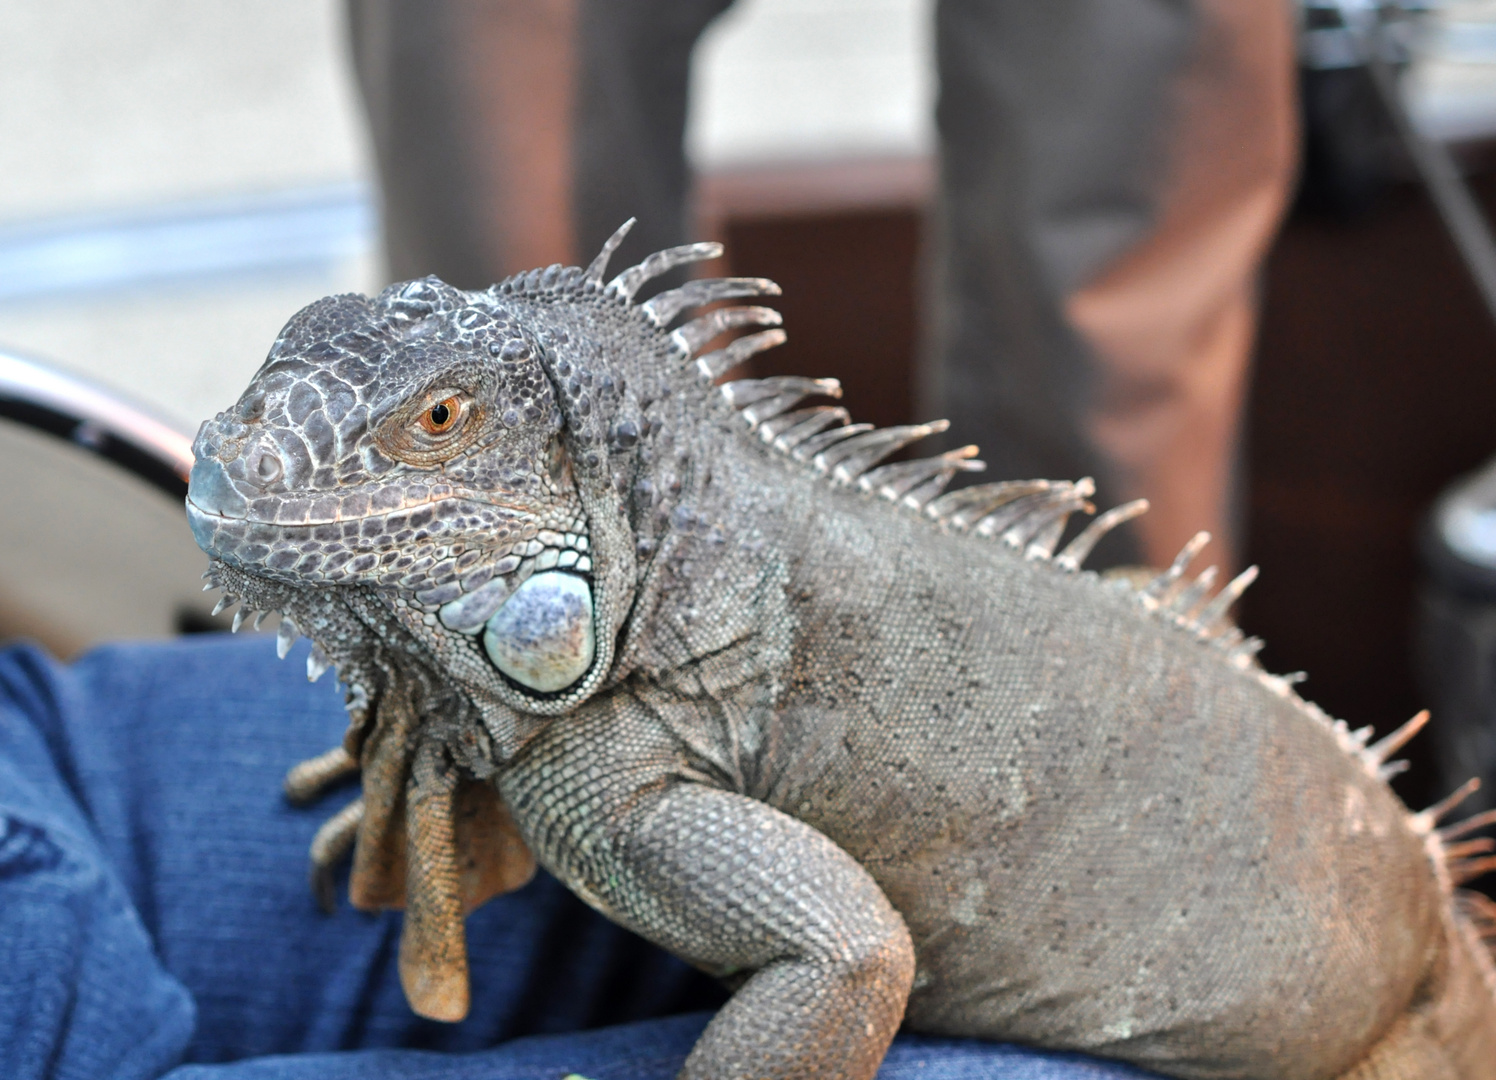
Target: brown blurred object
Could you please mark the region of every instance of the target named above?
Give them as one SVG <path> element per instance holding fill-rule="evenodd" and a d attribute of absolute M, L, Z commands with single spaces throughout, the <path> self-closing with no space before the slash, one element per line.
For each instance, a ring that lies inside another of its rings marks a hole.
<path fill-rule="evenodd" d="M 753 358 L 752 375 L 810 375 L 840 379 L 844 392 L 842 402 L 857 421 L 886 426 L 910 422 L 915 392 L 914 359 L 921 339 L 914 276 L 920 253 L 922 209 L 932 197 L 935 179 L 932 161 L 894 158 L 791 166 L 764 166 L 702 176 L 698 182 L 697 203 L 700 235 L 724 242 L 727 254 L 711 271 L 769 277 L 784 289 L 773 305 L 783 314 L 790 337 L 785 345 Z"/>
<path fill-rule="evenodd" d="M 1255 277 L 1291 196 L 1298 149 L 1293 27 L 1285 19 L 1264 17 L 1263 10 L 1225 0 L 1201 0 L 1201 41 L 1177 83 L 1158 221 L 1148 236 L 1067 298 L 1066 315 L 1101 358 L 1096 399 L 1087 416 L 1087 430 L 1116 471 L 1118 481 L 1106 495 L 1119 501 L 1146 496 L 1154 508 L 1134 525 L 1147 562 L 1161 566 L 1196 530 L 1207 529 L 1216 538 L 1201 558 L 1221 564 L 1227 578 L 1240 570 L 1241 525 L 1233 499 L 1239 468 L 1240 425 L 1258 316 Z"/>
<path fill-rule="evenodd" d="M 519 269 L 568 259 L 573 250 L 571 124 L 576 88 L 578 2 L 569 0 L 349 0 L 350 45 L 384 185 L 386 254 L 395 280 L 438 272 L 449 282 L 465 288 L 481 288 Z"/>
<path fill-rule="evenodd" d="M 1423 191 L 1409 184 L 1393 191 L 1379 210 L 1352 224 L 1296 216 L 1269 257 L 1264 283 L 1264 313 L 1247 427 L 1249 474 L 1249 558 L 1262 564 L 1263 576 L 1246 597 L 1243 624 L 1267 640 L 1263 661 L 1274 670 L 1304 669 L 1310 677 L 1300 690 L 1335 715 L 1386 730 L 1424 706 L 1414 684 L 1409 637 L 1417 572 L 1415 542 L 1416 525 L 1440 489 L 1496 452 L 1496 332 Z M 1435 797 L 1416 742 L 1412 748 L 1415 768 L 1403 788 L 1416 803 Z M 1486 215 L 1496 214 L 1496 174 L 1472 178 Z"/>

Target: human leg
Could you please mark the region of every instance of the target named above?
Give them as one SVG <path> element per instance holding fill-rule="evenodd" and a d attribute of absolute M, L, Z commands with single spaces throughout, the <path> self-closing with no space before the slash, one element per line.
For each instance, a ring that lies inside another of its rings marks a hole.
<path fill-rule="evenodd" d="M 1069 0 L 1047 6 L 942 0 L 936 32 L 941 68 L 942 203 L 937 223 L 927 408 L 979 445 L 997 477 L 1096 475 L 1107 503 L 1146 495 L 1155 509 L 1133 525 L 1128 552 L 1114 546 L 1110 560 L 1164 563 L 1197 528 L 1218 535 L 1217 559 L 1229 565 L 1237 555 L 1231 501 L 1239 415 L 1252 337 L 1255 276 L 1285 202 L 1293 172 L 1292 38 L 1286 4 L 1243 1 Z"/>
<path fill-rule="evenodd" d="M 496 0 L 348 0 L 353 54 L 380 169 L 385 239 L 391 274 L 397 279 L 434 274 L 463 288 L 482 288 L 507 275 L 555 262 L 586 263 L 624 219 L 640 219 L 614 262 L 620 266 L 686 240 L 689 176 L 683 144 L 691 50 L 702 30 L 732 0 L 547 0 L 543 3 Z"/>
<path fill-rule="evenodd" d="M 279 794 L 285 768 L 340 737 L 345 718 L 332 679 L 309 686 L 294 663 L 278 664 L 269 640 L 206 637 L 172 643 L 108 646 L 65 668 L 32 649 L 0 652 L 0 811 L 8 823 L 0 854 L 15 870 L 0 878 L 0 919 L 48 917 L 0 938 L 32 965 L 17 983 L 0 983 L 0 1046 L 15 1031 L 12 1053 L 38 1063 L 74 1044 L 102 1053 L 112 1037 L 124 1048 L 141 1046 L 156 1027 L 168 1033 L 155 1062 L 230 1060 L 257 1055 L 392 1046 L 472 1050 L 530 1032 L 567 1031 L 714 1004 L 720 997 L 705 979 L 598 917 L 546 877 L 480 908 L 468 921 L 474 992 L 473 1014 L 459 1026 L 420 1020 L 405 1005 L 396 970 L 400 915 L 358 913 L 342 903 L 332 917 L 319 912 L 306 883 L 306 848 L 315 830 L 353 790 L 306 809 L 291 808 Z M 52 1020 L 33 1003 L 52 984 L 61 998 Z M 66 969 L 52 941 L 72 942 Z"/>

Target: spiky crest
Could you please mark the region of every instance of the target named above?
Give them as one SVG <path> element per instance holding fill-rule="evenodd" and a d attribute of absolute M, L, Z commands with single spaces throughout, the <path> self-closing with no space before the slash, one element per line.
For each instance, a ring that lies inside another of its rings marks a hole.
<path fill-rule="evenodd" d="M 600 286 L 612 256 L 635 224 L 637 219 L 631 217 L 620 226 L 608 239 L 584 272 L 584 280 L 596 286 Z"/>
<path fill-rule="evenodd" d="M 1429 710 L 1423 710 L 1401 726 L 1374 744 L 1366 748 L 1364 752 L 1365 758 L 1380 768 L 1386 765 L 1391 757 L 1422 730 L 1430 718 Z"/>
<path fill-rule="evenodd" d="M 944 531 L 996 538 L 1035 562 L 1047 562 L 1060 572 L 1076 573 L 1104 535 L 1147 510 L 1147 500 L 1134 500 L 1097 517 L 1056 556 L 1072 513 L 1092 513 L 1093 481 L 1009 480 L 945 492 L 957 473 L 985 469 L 973 446 L 932 457 L 883 465 L 885 459 L 920 439 L 947 430 L 946 420 L 881 429 L 853 422 L 843 407 L 804 404 L 809 397 L 841 397 L 836 380 L 779 376 L 719 383 L 720 396 L 759 440 L 837 486 L 880 498 L 921 514 Z M 1189 542 L 1171 567 L 1138 592 L 1139 603 L 1201 638 L 1222 646 L 1237 666 L 1250 667 L 1262 643 L 1246 638 L 1230 624 L 1228 612 L 1257 575 L 1250 567 L 1212 597 L 1215 567 L 1186 582 L 1184 571 L 1210 538 L 1202 533 Z M 778 312 L 759 306 L 716 307 L 674 329 L 668 337 L 683 364 L 690 364 L 699 380 L 712 385 L 753 356 L 786 341 Z M 778 285 L 761 278 L 699 279 L 638 304 L 632 300 L 644 283 L 676 266 L 720 255 L 720 244 L 694 244 L 661 251 L 616 276 L 607 292 L 636 308 L 651 327 L 662 331 L 686 311 L 733 298 L 779 295 Z M 702 350 L 726 333 L 752 327 L 767 327 L 709 351 Z M 586 276 L 597 281 L 616 240 L 611 239 Z"/>
<path fill-rule="evenodd" d="M 1442 840 L 1448 841 L 1453 840 L 1477 830 L 1496 823 L 1496 809 L 1491 809 L 1476 814 L 1453 825 L 1440 829 L 1438 833 Z"/>
<path fill-rule="evenodd" d="M 1472 777 L 1452 793 L 1415 816 L 1415 821 L 1422 831 L 1431 832 L 1436 825 L 1454 809 L 1479 790 L 1482 781 L 1477 777 Z"/>
<path fill-rule="evenodd" d="M 776 310 L 763 307 L 727 307 L 715 309 L 685 324 L 671 334 L 671 338 L 679 350 L 688 357 L 694 356 L 704 345 L 727 331 L 749 326 L 779 326 L 783 319 Z"/>
<path fill-rule="evenodd" d="M 1453 825 L 1435 828 L 1453 810 L 1481 788 L 1480 778 L 1472 777 L 1448 796 L 1412 817 L 1411 823 L 1415 830 L 1428 835 L 1431 848 L 1437 860 L 1441 862 L 1450 887 L 1456 889 L 1496 869 L 1496 839 L 1489 837 L 1463 838 L 1474 832 L 1496 823 L 1496 809 L 1483 811 Z M 1479 936 L 1489 941 L 1496 939 L 1496 907 L 1487 897 L 1461 891 L 1457 893 L 1465 903 Z M 1382 741 L 1393 747 L 1381 754 L 1393 752 L 1426 722 L 1427 713 L 1421 713 Z M 1476 910 L 1468 910 L 1471 904 Z"/>
<path fill-rule="evenodd" d="M 1147 499 L 1137 499 L 1108 510 L 1088 524 L 1086 528 L 1070 542 L 1056 558 L 1056 566 L 1068 572 L 1076 572 L 1100 540 L 1110 531 L 1120 525 L 1139 516 L 1149 508 Z"/>
<path fill-rule="evenodd" d="M 723 246 L 715 241 L 683 245 L 652 254 L 642 262 L 623 271 L 607 285 L 606 290 L 631 304 L 635 296 L 644 284 L 678 266 L 719 258 L 723 253 Z M 598 272 L 599 279 L 607 261 L 603 258 L 603 263 Z M 622 237 L 615 233 L 620 243 Z M 610 256 L 611 249 L 604 248 Z"/>
<path fill-rule="evenodd" d="M 696 279 L 678 288 L 661 293 L 639 306 L 641 310 L 658 329 L 667 326 L 684 310 L 728 299 L 756 296 L 777 296 L 781 294 L 779 286 L 770 280 L 761 278 L 723 278 L 719 279 Z"/>

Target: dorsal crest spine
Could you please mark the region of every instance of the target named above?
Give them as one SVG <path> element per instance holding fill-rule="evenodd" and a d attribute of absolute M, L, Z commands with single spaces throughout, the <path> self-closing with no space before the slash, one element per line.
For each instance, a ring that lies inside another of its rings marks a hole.
<path fill-rule="evenodd" d="M 1062 573 L 1076 574 L 1099 542 L 1112 530 L 1145 512 L 1149 503 L 1139 498 L 1102 513 L 1056 554 L 1072 513 L 1094 514 L 1092 481 L 1010 480 L 946 490 L 957 474 L 985 469 L 973 445 L 930 457 L 884 464 L 887 458 L 920 440 L 948 429 L 945 420 L 883 428 L 853 421 L 842 406 L 806 403 L 813 398 L 840 398 L 838 381 L 788 375 L 720 381 L 752 357 L 787 340 L 777 311 L 759 305 L 716 306 L 727 300 L 779 295 L 779 286 L 764 278 L 700 278 L 636 304 L 635 297 L 647 282 L 678 266 L 720 257 L 721 244 L 697 243 L 666 249 L 621 272 L 606 287 L 604 292 L 636 310 L 654 332 L 665 332 L 683 367 L 689 366 L 703 383 L 716 385 L 721 400 L 757 439 L 834 487 L 887 501 L 922 516 L 942 531 L 993 539 L 1031 561 L 1045 563 Z M 1190 578 L 1185 571 L 1210 539 L 1202 532 L 1188 542 L 1170 567 L 1133 591 L 1139 605 L 1201 640 L 1220 647 L 1237 668 L 1254 669 L 1261 641 L 1244 636 L 1230 621 L 1229 610 L 1255 578 L 1258 570 L 1251 566 L 1212 596 L 1218 569 L 1211 567 Z M 631 221 L 612 236 L 582 277 L 598 283 Z M 670 331 L 678 317 L 702 306 L 710 309 Z M 732 331 L 753 329 L 709 351 L 707 347 Z M 1287 693 L 1293 680 L 1263 675 Z"/>

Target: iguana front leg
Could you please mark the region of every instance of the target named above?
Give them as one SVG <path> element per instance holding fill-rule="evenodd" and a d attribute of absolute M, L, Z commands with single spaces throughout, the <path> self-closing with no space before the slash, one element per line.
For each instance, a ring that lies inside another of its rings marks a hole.
<path fill-rule="evenodd" d="M 642 716 L 601 702 L 555 725 L 501 781 L 501 791 L 537 856 L 588 903 L 664 948 L 716 976 L 749 975 L 701 1036 L 680 1076 L 697 1080 L 761 1077 L 777 1080 L 873 1077 L 902 1019 L 914 972 L 913 946 L 906 926 L 869 874 L 826 835 L 754 799 L 684 779 L 670 765 L 678 753 Z"/>
<path fill-rule="evenodd" d="M 837 845 L 812 828 L 748 797 L 685 783 L 657 795 L 635 820 L 620 860 L 632 872 L 630 885 L 640 892 L 627 916 L 658 944 L 717 973 L 753 972 L 707 1029 L 686 1062 L 683 1077 L 873 1077 L 901 1021 L 914 973 L 913 950 L 907 928 L 868 873 Z"/>

